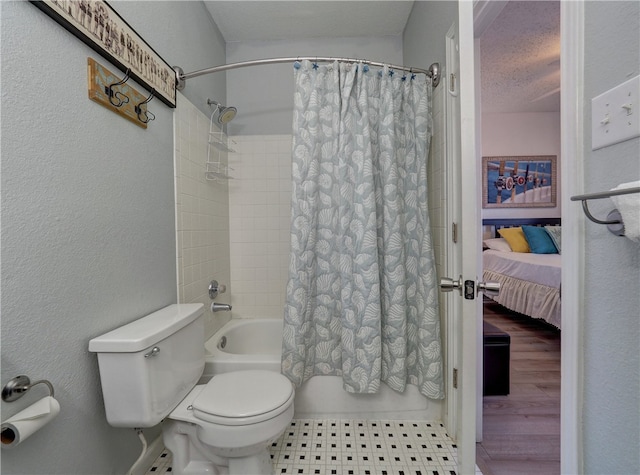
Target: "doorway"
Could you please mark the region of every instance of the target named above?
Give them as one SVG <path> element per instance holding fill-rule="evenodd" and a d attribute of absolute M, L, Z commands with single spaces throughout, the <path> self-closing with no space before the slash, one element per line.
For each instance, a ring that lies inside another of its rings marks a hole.
<path fill-rule="evenodd" d="M 480 95 L 479 132 L 481 137 L 479 156 L 501 156 L 556 155 L 561 163 L 560 104 L 560 2 L 510 2 L 485 2 L 491 7 L 476 15 L 475 27 L 477 70 L 482 85 Z M 478 410 L 478 439 L 477 462 L 485 475 L 505 473 L 560 473 L 560 388 L 561 344 L 559 331 L 485 299 L 483 307 L 483 321 L 490 323 L 511 337 L 510 387 L 507 395 L 479 396 L 482 400 Z M 560 199 L 555 207 L 531 209 L 525 208 L 482 209 L 482 218 L 523 218 L 560 217 Z"/>

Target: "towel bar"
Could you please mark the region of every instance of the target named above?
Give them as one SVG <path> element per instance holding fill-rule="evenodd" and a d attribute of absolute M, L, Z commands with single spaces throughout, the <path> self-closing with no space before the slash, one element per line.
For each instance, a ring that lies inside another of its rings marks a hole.
<path fill-rule="evenodd" d="M 607 216 L 607 220 L 601 220 L 594 217 L 589 211 L 587 203 L 587 200 L 608 198 L 614 196 L 636 193 L 640 193 L 640 187 L 635 187 L 631 188 L 627 188 L 574 196 L 569 198 L 572 201 L 581 201 L 583 210 L 588 219 L 597 224 L 607 225 L 609 231 L 618 236 L 624 235 L 624 224 L 621 216 L 617 209 L 612 210 Z"/>

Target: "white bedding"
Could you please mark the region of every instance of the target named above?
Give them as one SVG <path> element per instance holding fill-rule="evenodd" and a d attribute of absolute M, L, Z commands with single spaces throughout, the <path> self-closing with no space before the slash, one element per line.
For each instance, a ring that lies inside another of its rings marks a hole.
<path fill-rule="evenodd" d="M 506 252 L 487 250 L 483 252 L 484 281 L 500 282 L 501 286 L 500 294 L 492 299 L 513 310 L 535 318 L 542 319 L 559 328 L 561 320 L 560 307 L 561 256 L 557 254 L 542 254 Z"/>

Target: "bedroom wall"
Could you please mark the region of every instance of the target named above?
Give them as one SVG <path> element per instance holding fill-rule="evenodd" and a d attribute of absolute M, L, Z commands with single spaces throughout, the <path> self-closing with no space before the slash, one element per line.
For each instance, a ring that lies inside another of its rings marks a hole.
<path fill-rule="evenodd" d="M 640 244 L 609 233 L 605 226 L 595 224 L 585 219 L 585 281 L 583 327 L 584 402 L 583 406 L 584 474 L 625 474 L 640 473 L 640 357 L 639 345 L 640 337 Z M 584 152 L 584 193 L 606 191 L 621 183 L 640 180 L 640 137 L 594 151 L 591 150 L 591 99 L 640 73 L 640 4 L 636 0 L 621 2 L 585 2 Z M 613 203 L 606 199 L 589 202 L 593 216 L 605 216 L 613 207 Z M 614 34 L 602 25 L 616 25 Z M 581 213 L 580 205 L 576 203 L 571 211 Z"/>
<path fill-rule="evenodd" d="M 560 153 L 561 145 L 560 112 L 538 112 L 536 113 L 520 113 L 482 114 L 482 131 L 481 136 L 482 156 L 554 155 L 558 157 L 557 165 L 558 175 L 556 182 L 557 189 L 557 207 L 533 208 L 482 209 L 482 218 L 510 218 L 561 217 L 560 200 L 560 176 L 562 170 Z"/>

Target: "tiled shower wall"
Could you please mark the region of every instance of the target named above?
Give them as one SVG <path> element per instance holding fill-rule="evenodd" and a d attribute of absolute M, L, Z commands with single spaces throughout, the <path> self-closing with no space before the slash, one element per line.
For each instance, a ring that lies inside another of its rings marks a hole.
<path fill-rule="evenodd" d="M 291 180 L 291 135 L 234 136 L 232 146 L 237 152 L 229 155 L 229 166 L 233 168 L 231 172 L 235 179 L 229 181 L 229 193 L 231 273 L 233 316 L 243 318 L 282 318 L 289 260 Z"/>
<path fill-rule="evenodd" d="M 178 299 L 180 303 L 193 303 L 202 302 L 205 306 L 205 335 L 209 337 L 230 318 L 229 312 L 212 313 L 209 308 L 208 286 L 211 279 L 217 279 L 220 283 L 228 285 L 228 291 L 215 301 L 229 303 L 231 293 L 229 237 L 229 194 L 227 181 L 209 181 L 205 179 L 206 164 L 208 155 L 208 140 L 211 120 L 179 93 L 178 106 L 174 114 L 174 141 L 175 147 L 174 158 L 176 205 Z M 220 158 L 224 164 L 228 155 L 214 148 L 209 157 L 212 160 Z"/>
<path fill-rule="evenodd" d="M 289 260 L 291 171 L 291 135 L 286 135 L 233 136 L 233 146 L 237 153 L 229 154 L 229 164 L 234 170 L 230 173 L 237 179 L 229 181 L 231 273 L 233 316 L 242 318 L 259 317 L 282 318 Z M 438 276 L 442 276 L 445 263 L 445 240 L 446 236 L 444 183 L 445 171 L 444 87 L 434 90 L 433 105 L 434 133 L 432 140 L 428 171 L 429 181 L 429 208 Z M 441 320 L 444 328 L 444 303 L 441 299 Z"/>

